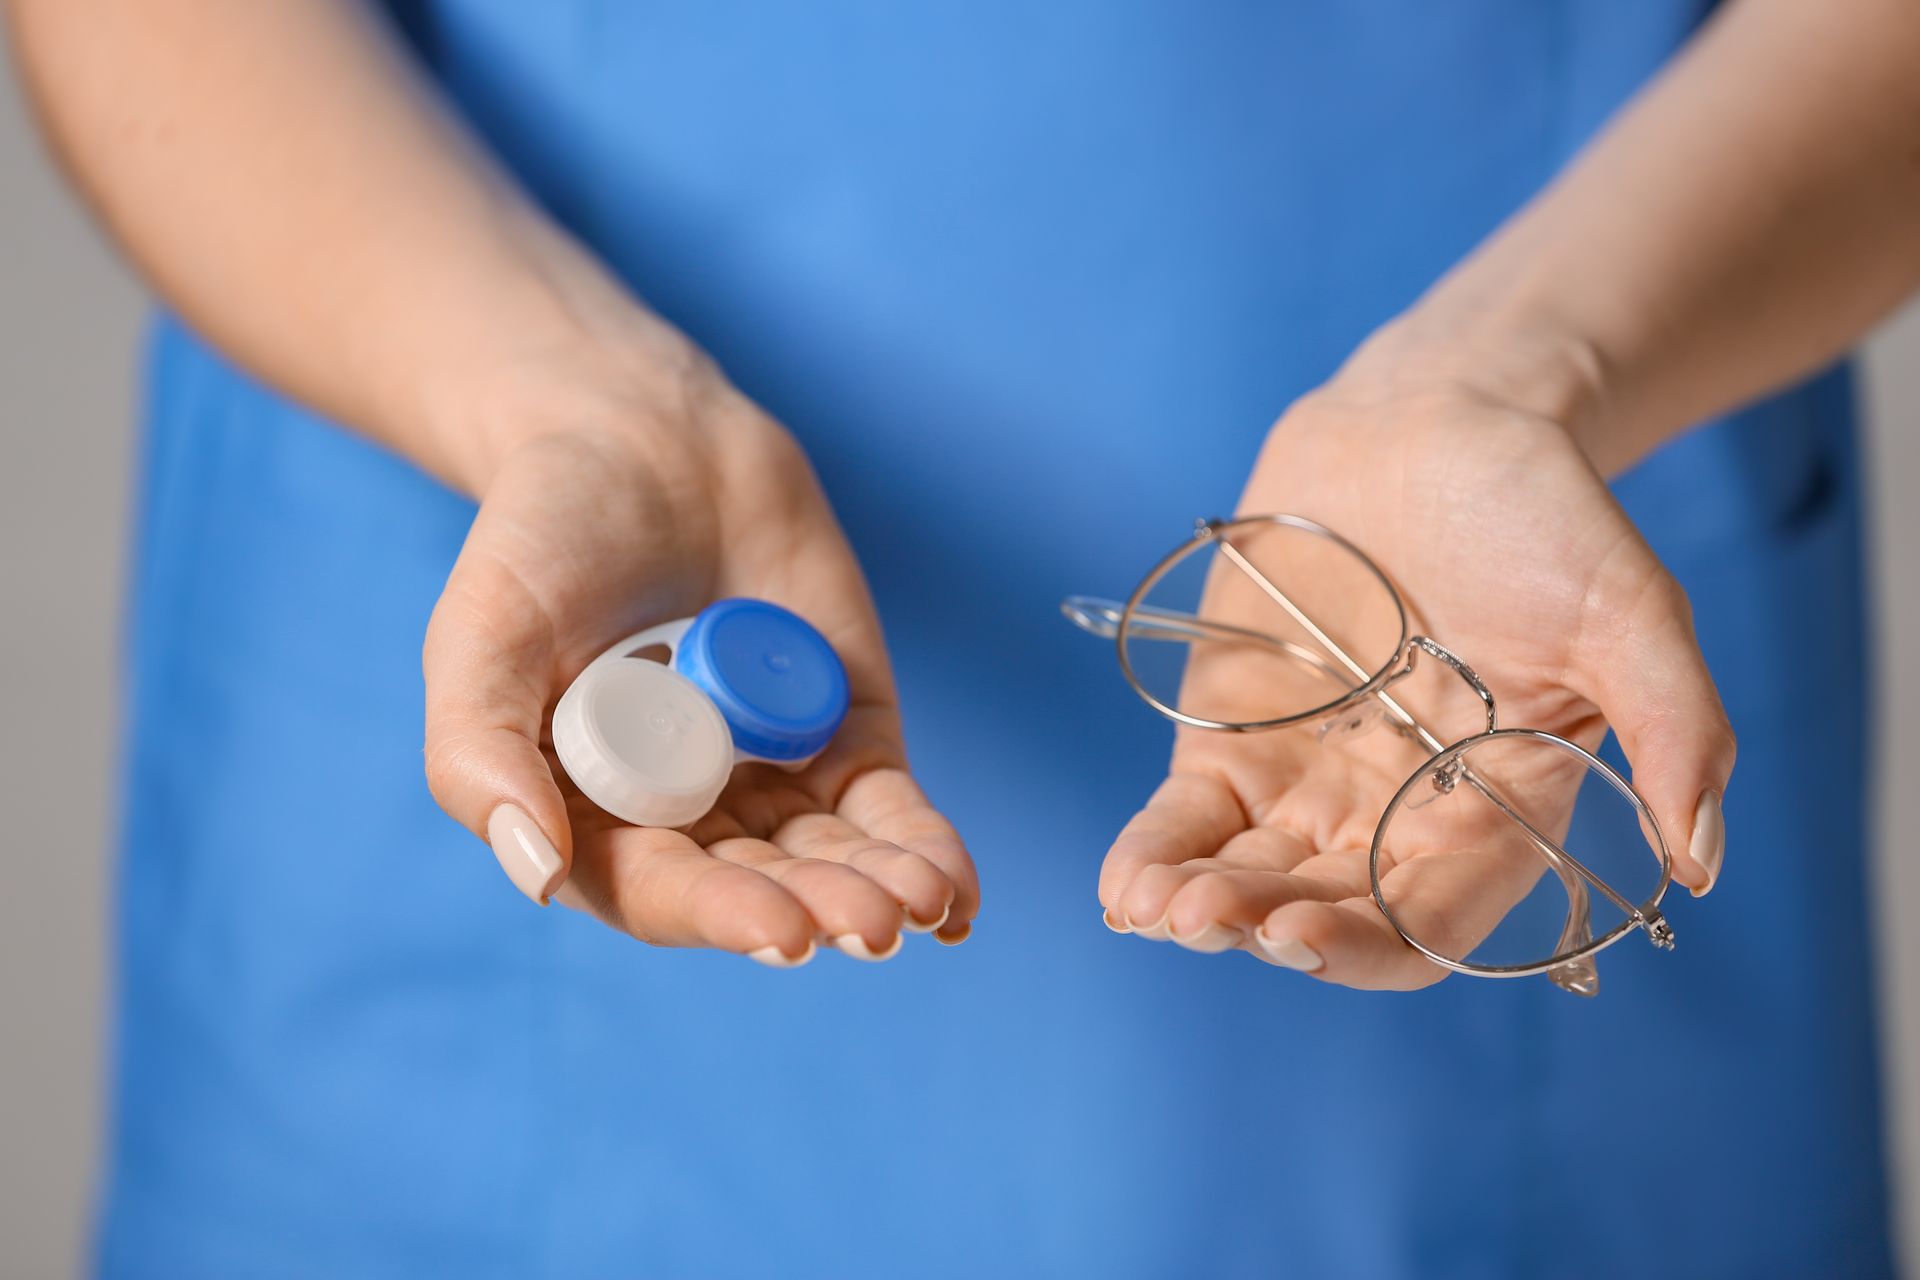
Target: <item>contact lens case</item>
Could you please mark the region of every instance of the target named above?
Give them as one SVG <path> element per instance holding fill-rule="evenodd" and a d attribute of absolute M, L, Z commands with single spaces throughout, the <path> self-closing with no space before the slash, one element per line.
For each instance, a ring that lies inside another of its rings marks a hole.
<path fill-rule="evenodd" d="M 616 817 L 640 826 L 681 827 L 709 812 L 738 764 L 762 761 L 798 770 L 825 748 L 844 719 L 850 699 L 846 669 L 825 637 L 797 614 L 766 601 L 734 597 L 716 602 L 692 617 L 664 623 L 628 637 L 599 655 L 570 685 L 554 710 L 553 742 L 563 768 L 589 799 Z"/>

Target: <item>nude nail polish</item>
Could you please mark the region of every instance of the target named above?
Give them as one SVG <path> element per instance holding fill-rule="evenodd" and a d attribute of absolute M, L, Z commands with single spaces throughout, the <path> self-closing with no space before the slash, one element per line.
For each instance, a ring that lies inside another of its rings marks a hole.
<path fill-rule="evenodd" d="M 1244 940 L 1245 935 L 1239 930 L 1210 922 L 1197 933 L 1190 937 L 1183 937 L 1176 933 L 1170 933 L 1171 940 L 1186 949 L 1209 954 L 1219 953 L 1238 947 Z"/>
<path fill-rule="evenodd" d="M 887 960 L 898 954 L 903 944 L 903 935 L 896 933 L 890 945 L 883 951 L 875 952 L 860 934 L 851 933 L 831 939 L 835 948 L 854 959 L 875 963 Z"/>
<path fill-rule="evenodd" d="M 1256 930 L 1255 939 L 1262 952 L 1277 965 L 1305 972 L 1314 972 L 1323 967 L 1324 960 L 1317 952 L 1298 939 L 1290 938 L 1274 940 Z"/>
<path fill-rule="evenodd" d="M 1701 897 L 1712 889 L 1719 875 L 1724 857 L 1726 832 L 1721 801 L 1717 793 L 1708 790 L 1701 795 L 1696 811 L 1694 828 L 1688 851 L 1690 856 L 1706 873 L 1707 885 L 1691 891 L 1694 897 Z"/>
<path fill-rule="evenodd" d="M 517 805 L 506 803 L 495 807 L 488 821 L 488 839 L 497 861 L 514 885 L 526 896 L 543 907 L 564 878 L 564 865 L 553 844 L 525 812 Z"/>
<path fill-rule="evenodd" d="M 749 958 L 763 965 L 778 969 L 791 969 L 805 965 L 813 959 L 816 953 L 816 946 L 810 939 L 806 948 L 799 956 L 789 957 L 776 946 L 770 945 L 748 953 Z"/>
<path fill-rule="evenodd" d="M 910 912 L 904 913 L 903 930 L 915 933 L 931 933 L 941 928 L 948 920 L 951 910 L 951 903 L 942 908 L 939 917 L 929 922 L 922 922 L 915 919 Z"/>
<path fill-rule="evenodd" d="M 1170 937 L 1167 918 L 1164 913 L 1158 920 L 1144 925 L 1134 922 L 1128 917 L 1126 921 L 1130 927 L 1131 932 L 1143 938 L 1158 941 L 1167 941 Z"/>

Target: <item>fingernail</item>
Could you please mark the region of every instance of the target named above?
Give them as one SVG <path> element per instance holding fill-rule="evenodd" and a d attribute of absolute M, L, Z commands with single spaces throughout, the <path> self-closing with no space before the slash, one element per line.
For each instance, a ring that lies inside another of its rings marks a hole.
<path fill-rule="evenodd" d="M 564 875 L 564 865 L 554 846 L 525 812 L 515 804 L 505 803 L 496 807 L 488 821 L 488 838 L 497 861 L 514 885 L 536 904 L 545 905 Z"/>
<path fill-rule="evenodd" d="M 1138 936 L 1152 940 L 1168 940 L 1169 935 L 1167 917 L 1164 913 L 1159 920 L 1147 925 L 1142 925 L 1132 922 L 1129 916 L 1127 922 L 1131 932 Z"/>
<path fill-rule="evenodd" d="M 973 924 L 969 923 L 963 925 L 956 931 L 939 932 L 935 934 L 935 940 L 945 946 L 957 946 L 967 941 L 971 934 Z"/>
<path fill-rule="evenodd" d="M 904 913 L 903 927 L 906 931 L 916 933 L 926 933 L 935 932 L 947 922 L 951 911 L 951 903 L 943 907 L 939 916 L 930 922 L 922 922 L 913 917 L 910 911 Z"/>
<path fill-rule="evenodd" d="M 1260 948 L 1275 964 L 1304 972 L 1315 972 L 1323 966 L 1323 958 L 1308 945 L 1296 938 L 1272 939 L 1256 930 L 1255 939 Z"/>
<path fill-rule="evenodd" d="M 1184 948 L 1198 952 L 1212 954 L 1235 948 L 1241 944 L 1245 935 L 1239 930 L 1210 922 L 1193 937 L 1182 937 L 1176 933 L 1170 933 L 1171 940 Z"/>
<path fill-rule="evenodd" d="M 1696 811 L 1694 828 L 1689 847 L 1689 856 L 1706 872 L 1707 884 L 1691 891 L 1695 898 L 1703 896 L 1713 888 L 1720 872 L 1724 856 L 1726 832 L 1721 800 L 1718 794 L 1710 790 L 1701 795 Z"/>
<path fill-rule="evenodd" d="M 880 962 L 890 959 L 900 951 L 903 944 L 903 935 L 897 932 L 885 951 L 875 952 L 860 934 L 851 933 L 834 937 L 831 942 L 838 950 L 855 959 L 868 962 Z"/>
<path fill-rule="evenodd" d="M 1115 917 L 1111 910 L 1103 909 L 1102 918 L 1105 927 L 1118 934 L 1130 934 L 1132 930 L 1126 924 Z"/>
<path fill-rule="evenodd" d="M 810 939 L 805 949 L 798 957 L 789 957 L 776 946 L 770 945 L 749 953 L 749 958 L 763 965 L 778 969 L 788 969 L 800 967 L 813 959 L 816 952 L 815 945 Z"/>

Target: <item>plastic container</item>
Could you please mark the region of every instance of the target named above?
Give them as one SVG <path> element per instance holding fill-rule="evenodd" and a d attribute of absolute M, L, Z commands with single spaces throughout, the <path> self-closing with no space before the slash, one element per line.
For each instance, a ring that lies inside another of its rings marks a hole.
<path fill-rule="evenodd" d="M 682 827 L 711 810 L 737 764 L 762 761 L 798 770 L 825 748 L 845 716 L 850 696 L 845 668 L 824 636 L 799 616 L 766 601 L 736 598 L 717 601 L 692 618 L 665 623 L 628 637 L 596 658 L 568 688 L 553 713 L 553 740 L 562 766 L 587 797 L 616 817 L 641 826 Z M 654 658 L 664 648 L 666 662 Z"/>

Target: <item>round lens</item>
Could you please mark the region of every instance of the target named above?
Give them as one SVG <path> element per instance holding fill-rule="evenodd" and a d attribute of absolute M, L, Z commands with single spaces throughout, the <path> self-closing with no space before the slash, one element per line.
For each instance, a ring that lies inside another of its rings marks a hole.
<path fill-rule="evenodd" d="M 1215 727 L 1268 727 L 1324 715 L 1387 674 L 1407 641 L 1407 623 L 1399 598 L 1381 572 L 1355 547 L 1310 521 L 1291 516 L 1253 517 L 1221 524 L 1161 563 L 1136 592 L 1121 622 L 1121 658 L 1136 689 L 1161 711 L 1184 721 Z"/>
<path fill-rule="evenodd" d="M 1632 911 L 1658 899 L 1667 882 L 1668 859 L 1650 816 L 1619 773 L 1573 744 L 1534 730 L 1503 730 L 1466 740 L 1432 758 L 1414 773 L 1389 805 L 1373 840 L 1373 877 L 1378 904 L 1406 938 L 1434 958 L 1483 971 L 1536 970 L 1608 944 L 1633 924 Z"/>

